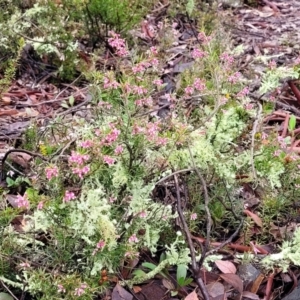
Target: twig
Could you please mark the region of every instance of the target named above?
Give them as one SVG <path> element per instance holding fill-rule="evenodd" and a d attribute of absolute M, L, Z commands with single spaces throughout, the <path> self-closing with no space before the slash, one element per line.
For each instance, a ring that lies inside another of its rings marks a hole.
<path fill-rule="evenodd" d="M 32 152 L 27 150 L 19 149 L 12 149 L 7 151 L 2 159 L 1 174 L 1 180 L 3 180 L 5 179 L 4 172 L 4 165 L 6 160 L 10 153 L 16 152 L 25 153 L 30 155 L 34 157 L 38 157 L 43 160 L 46 161 L 48 161 L 49 160 L 41 155 L 42 154 Z"/>
<path fill-rule="evenodd" d="M 254 152 L 255 140 L 255 136 L 257 132 L 257 129 L 259 121 L 262 111 L 262 106 L 260 102 L 257 102 L 258 108 L 259 106 L 258 110 L 255 122 L 254 122 L 251 139 L 251 164 L 253 176 L 255 180 L 257 179 L 256 170 L 255 171 L 254 160 Z"/>
<path fill-rule="evenodd" d="M 225 241 L 220 244 L 220 245 L 213 249 L 209 250 L 206 254 L 206 256 L 210 255 L 214 253 L 215 253 L 228 244 L 232 242 L 233 239 L 237 236 L 243 225 L 244 221 L 244 219 L 242 219 L 238 227 L 234 233 Z"/>
<path fill-rule="evenodd" d="M 206 253 L 207 249 L 208 251 L 210 240 L 210 233 L 212 225 L 211 215 L 209 209 L 208 204 L 209 206 L 209 199 L 206 182 L 205 181 L 203 177 L 199 171 L 195 163 L 190 147 L 188 145 L 188 148 L 191 159 L 194 169 L 198 176 L 201 182 L 204 192 L 204 203 L 206 215 L 206 224 L 207 222 L 206 229 L 206 239 L 205 243 L 204 250 L 201 254 L 201 257 L 199 262 L 200 268 L 203 263 L 205 259 Z"/>
<path fill-rule="evenodd" d="M 92 97 L 89 93 L 86 97 L 85 101 L 83 101 L 83 102 L 79 104 L 74 107 L 72 107 L 69 109 L 67 109 L 67 110 L 57 114 L 57 116 L 62 116 L 72 113 L 76 111 L 78 111 L 79 108 L 85 105 L 91 100 Z"/>
<path fill-rule="evenodd" d="M 190 232 L 184 217 L 181 205 L 181 201 L 179 187 L 178 180 L 176 175 L 172 175 L 174 176 L 175 186 L 176 186 L 177 204 L 177 209 L 178 213 L 183 229 L 186 238 L 190 251 L 192 268 L 193 274 L 197 284 L 199 287 L 205 300 L 209 300 L 210 299 L 206 288 L 200 276 L 199 278 L 199 272 L 201 265 L 199 264 L 197 265 L 195 253 L 195 248 L 194 248 Z"/>
<path fill-rule="evenodd" d="M 187 168 L 189 169 L 184 169 L 176 171 L 164 177 L 158 181 L 155 185 L 157 185 L 161 183 L 174 176 L 175 175 L 182 173 L 189 172 L 189 171 L 193 171 L 193 169 L 191 168 Z"/>
<path fill-rule="evenodd" d="M 1 281 L 2 286 L 7 290 L 7 291 L 14 299 L 18 300 L 18 299 L 10 290 L 2 280 Z"/>

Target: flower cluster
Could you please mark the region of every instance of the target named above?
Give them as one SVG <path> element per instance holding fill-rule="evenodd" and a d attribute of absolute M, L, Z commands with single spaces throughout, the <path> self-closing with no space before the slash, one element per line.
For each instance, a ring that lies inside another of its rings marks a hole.
<path fill-rule="evenodd" d="M 128 52 L 126 48 L 125 40 L 120 38 L 120 35 L 116 33 L 113 31 L 109 31 L 109 35 L 111 36 L 108 40 L 109 45 L 114 48 L 115 48 L 117 56 L 124 57 L 128 55 Z"/>
<path fill-rule="evenodd" d="M 58 175 L 58 168 L 55 166 L 50 166 L 45 169 L 46 174 L 46 178 L 49 180 L 51 180 L 53 177 L 57 177 Z"/>
<path fill-rule="evenodd" d="M 66 191 L 63 199 L 63 203 L 64 201 L 65 203 L 70 201 L 76 198 L 75 194 L 73 192 L 67 191 Z"/>
<path fill-rule="evenodd" d="M 22 208 L 29 209 L 29 205 L 30 205 L 26 192 L 23 196 L 19 195 L 17 195 L 16 203 L 18 208 Z"/>
<path fill-rule="evenodd" d="M 75 289 L 74 295 L 77 296 L 81 296 L 84 292 L 87 287 L 87 285 L 88 284 L 84 283 L 80 285 L 80 287 Z"/>
<path fill-rule="evenodd" d="M 78 175 L 81 180 L 83 177 L 83 175 L 85 175 L 90 171 L 90 167 L 88 165 L 84 165 L 90 158 L 91 157 L 87 154 L 83 154 L 73 151 L 72 150 L 71 155 L 69 158 L 69 164 L 75 165 L 72 168 L 72 173 Z"/>
<path fill-rule="evenodd" d="M 139 240 L 136 236 L 136 234 L 133 234 L 133 235 L 129 237 L 129 240 L 128 238 L 129 243 L 138 243 L 139 241 Z"/>
<path fill-rule="evenodd" d="M 96 247 L 93 252 L 92 255 L 94 256 L 98 251 L 103 249 L 104 248 L 106 244 L 105 241 L 101 240 L 96 244 Z"/>
<path fill-rule="evenodd" d="M 235 73 L 231 75 L 228 77 L 228 81 L 232 84 L 236 84 L 240 79 L 241 77 L 241 73 L 239 72 L 235 72 Z"/>
<path fill-rule="evenodd" d="M 206 86 L 205 80 L 203 80 L 199 78 L 195 78 L 195 79 L 192 85 L 187 86 L 184 91 L 185 91 L 185 96 L 188 97 L 194 94 L 195 90 L 200 91 L 198 92 L 203 92 L 205 90 Z"/>

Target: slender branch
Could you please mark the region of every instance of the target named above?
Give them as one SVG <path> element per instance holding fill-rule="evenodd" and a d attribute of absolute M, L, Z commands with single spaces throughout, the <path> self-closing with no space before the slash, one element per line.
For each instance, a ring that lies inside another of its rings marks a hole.
<path fill-rule="evenodd" d="M 1 283 L 2 285 L 14 299 L 18 300 L 18 299 L 10 290 L 2 280 L 1 279 Z"/>
<path fill-rule="evenodd" d="M 191 258 L 192 269 L 195 280 L 201 291 L 204 298 L 204 300 L 209 300 L 210 298 L 209 296 L 206 288 L 201 277 L 199 277 L 199 271 L 201 267 L 201 264 L 198 265 L 196 261 L 195 250 L 192 240 L 190 232 L 185 219 L 183 213 L 181 205 L 181 200 L 179 187 L 178 180 L 176 175 L 172 175 L 174 176 L 175 186 L 176 186 L 177 204 L 177 209 L 178 213 L 183 229 L 188 245 L 190 250 Z"/>
<path fill-rule="evenodd" d="M 206 251 L 208 250 L 210 241 L 210 233 L 212 225 L 212 221 L 211 216 L 208 205 L 209 205 L 209 199 L 206 182 L 200 172 L 195 163 L 190 147 L 188 147 L 189 152 L 194 169 L 194 170 L 197 174 L 201 182 L 203 188 L 204 194 L 204 203 L 206 215 L 206 224 L 207 222 L 206 229 L 206 239 L 205 243 L 204 250 L 201 254 L 201 257 L 199 263 L 200 268 L 204 261 L 206 256 Z"/>
<path fill-rule="evenodd" d="M 187 168 L 189 169 L 185 169 L 179 170 L 174 172 L 159 180 L 155 185 L 157 185 L 161 183 L 174 176 L 175 175 L 182 173 L 189 172 L 189 171 L 193 171 L 193 169 L 191 168 Z"/>
<path fill-rule="evenodd" d="M 244 223 L 244 219 L 242 219 L 238 227 L 234 233 L 225 241 L 220 244 L 220 245 L 213 249 L 209 250 L 206 254 L 206 256 L 210 255 L 217 252 L 221 249 L 228 244 L 232 242 L 232 241 L 238 234 L 242 227 Z"/>
<path fill-rule="evenodd" d="M 19 149 L 12 149 L 7 151 L 2 159 L 1 174 L 1 180 L 4 180 L 5 178 L 4 169 L 4 165 L 6 160 L 10 153 L 16 152 L 25 153 L 30 155 L 34 157 L 38 157 L 43 160 L 46 161 L 48 161 L 48 159 L 41 155 L 42 154 L 32 152 L 27 150 Z"/>
<path fill-rule="evenodd" d="M 251 143 L 251 163 L 253 176 L 255 180 L 257 179 L 256 170 L 255 171 L 254 160 L 254 155 L 255 137 L 256 132 L 257 134 L 257 129 L 259 122 L 260 117 L 262 112 L 262 106 L 260 102 L 257 102 L 258 108 L 259 106 L 255 122 L 254 123 L 252 132 Z"/>

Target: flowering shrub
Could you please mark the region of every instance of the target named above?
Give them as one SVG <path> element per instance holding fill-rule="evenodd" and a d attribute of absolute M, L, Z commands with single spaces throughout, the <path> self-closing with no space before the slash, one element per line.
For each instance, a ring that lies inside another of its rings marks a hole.
<path fill-rule="evenodd" d="M 56 164 L 38 164 L 37 169 L 43 186 L 41 194 L 28 191 L 41 189 L 41 184 L 32 183 L 32 187 L 22 196 L 18 196 L 18 208 L 31 209 L 23 235 L 19 235 L 8 225 L 3 232 L 10 235 L 4 238 L 0 247 L 4 254 L 12 256 L 21 251 L 29 262 L 20 269 L 14 268 L 14 284 L 19 287 L 26 283 L 27 290 L 41 299 L 48 299 L 62 296 L 68 299 L 88 299 L 105 289 L 105 285 L 98 285 L 99 275 L 104 269 L 113 274 L 128 260 L 139 257 L 141 251 L 149 251 L 154 255 L 160 247 L 166 249 L 166 259 L 143 279 L 149 278 L 168 265 L 188 264 L 190 260 L 184 238 L 172 231 L 172 226 L 177 215 L 171 205 L 163 202 L 152 194 L 158 181 L 167 176 L 174 170 L 198 168 L 210 181 L 210 193 L 216 196 L 210 204 L 213 216 L 217 221 L 227 217 L 219 208 L 218 197 L 225 199 L 230 195 L 236 196 L 241 183 L 237 181 L 237 174 L 246 174 L 251 181 L 253 164 L 256 168 L 258 185 L 268 184 L 274 187 L 280 187 L 281 175 L 286 169 L 280 154 L 274 158 L 273 153 L 283 147 L 284 141 L 274 141 L 266 146 L 258 140 L 252 154 L 250 147 L 245 146 L 244 151 L 239 151 L 237 143 L 255 116 L 255 107 L 248 96 L 249 90 L 239 72 L 234 71 L 234 56 L 218 44 L 217 38 L 200 33 L 198 38 L 204 42 L 201 48 L 195 46 L 190 52 L 195 64 L 182 74 L 182 85 L 173 93 L 165 93 L 164 98 L 169 107 L 169 117 L 162 119 L 153 113 L 156 103 L 155 92 L 164 92 L 164 83 L 159 77 L 163 58 L 159 48 L 150 48 L 145 59 L 143 55 L 131 58 L 132 67 L 117 78 L 112 71 L 94 72 L 91 77 L 97 78 L 92 88 L 96 93 L 92 121 L 88 124 L 83 120 L 74 118 L 69 133 L 76 137 L 76 144 L 66 149 L 67 156 L 58 157 Z M 202 226 L 205 222 L 201 192 L 190 196 L 191 206 L 187 207 L 187 221 L 190 226 Z M 110 31 L 109 43 L 117 60 L 128 59 L 130 51 L 119 34 Z M 243 208 L 236 200 L 237 207 L 241 212 Z M 130 283 L 139 282 L 136 277 Z M 192 173 L 189 178 L 196 178 Z"/>

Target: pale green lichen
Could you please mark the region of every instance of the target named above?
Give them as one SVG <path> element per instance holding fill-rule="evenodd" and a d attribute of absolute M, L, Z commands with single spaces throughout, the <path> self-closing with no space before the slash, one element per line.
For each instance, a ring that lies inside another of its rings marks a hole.
<path fill-rule="evenodd" d="M 297 229 L 294 234 L 294 236 L 292 240 L 283 242 L 280 253 L 271 254 L 266 257 L 262 260 L 262 264 L 265 268 L 269 269 L 271 268 L 272 269 L 276 267 L 281 268 L 283 272 L 287 272 L 289 266 L 292 262 L 295 266 L 300 266 L 300 229 Z"/>

